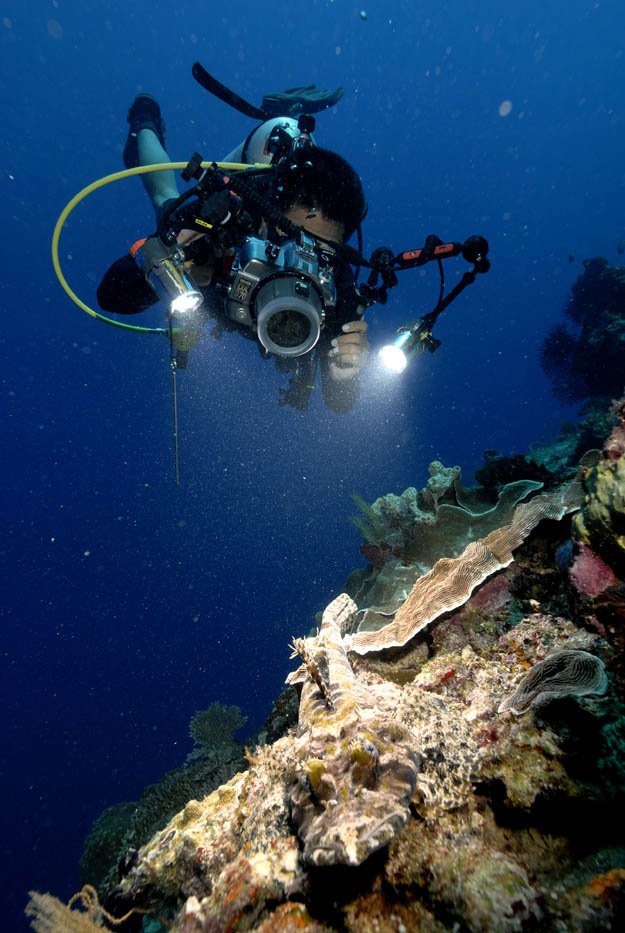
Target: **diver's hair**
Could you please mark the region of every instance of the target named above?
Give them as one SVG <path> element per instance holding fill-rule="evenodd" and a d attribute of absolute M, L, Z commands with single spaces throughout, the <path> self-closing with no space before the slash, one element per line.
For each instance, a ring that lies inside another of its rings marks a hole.
<path fill-rule="evenodd" d="M 317 207 L 328 219 L 341 223 L 345 231 L 345 239 L 349 238 L 365 216 L 367 207 L 360 178 L 350 164 L 338 154 L 318 146 L 299 150 L 289 155 L 276 167 L 274 181 L 277 204 L 283 212 L 298 202 L 308 208 Z"/>

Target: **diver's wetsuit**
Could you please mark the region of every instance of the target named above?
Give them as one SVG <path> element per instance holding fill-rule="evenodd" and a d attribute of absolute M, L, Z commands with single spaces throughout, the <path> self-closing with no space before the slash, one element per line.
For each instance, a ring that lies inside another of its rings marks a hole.
<path fill-rule="evenodd" d="M 337 294 L 337 302 L 335 308 L 329 310 L 319 341 L 313 350 L 296 359 L 273 357 L 281 372 L 293 372 L 306 366 L 313 354 L 317 354 L 320 366 L 323 397 L 327 405 L 338 413 L 344 413 L 352 409 L 359 395 L 359 376 L 341 382 L 333 379 L 329 372 L 328 352 L 331 348 L 331 340 L 341 334 L 342 325 L 358 319 L 357 309 L 359 302 L 351 269 L 347 264 L 335 267 L 334 278 Z M 131 256 L 127 254 L 114 262 L 106 272 L 97 290 L 97 298 L 100 308 L 105 312 L 119 314 L 133 314 L 142 312 L 158 301 L 158 297 Z M 212 285 L 199 290 L 204 294 L 208 318 L 215 320 L 222 329 L 235 330 L 245 336 L 257 340 L 249 328 L 235 323 L 226 315 L 224 305 Z M 304 408 L 305 404 L 287 400 L 293 407 Z M 215 279 L 219 280 L 218 268 Z"/>

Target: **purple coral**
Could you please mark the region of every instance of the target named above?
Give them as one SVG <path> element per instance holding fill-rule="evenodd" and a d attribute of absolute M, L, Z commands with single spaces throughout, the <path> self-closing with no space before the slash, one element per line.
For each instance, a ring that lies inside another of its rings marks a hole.
<path fill-rule="evenodd" d="M 609 565 L 590 547 L 581 543 L 577 543 L 575 556 L 569 572 L 569 578 L 573 586 L 580 594 L 591 597 L 595 597 L 611 586 L 615 585 L 619 582 Z"/>

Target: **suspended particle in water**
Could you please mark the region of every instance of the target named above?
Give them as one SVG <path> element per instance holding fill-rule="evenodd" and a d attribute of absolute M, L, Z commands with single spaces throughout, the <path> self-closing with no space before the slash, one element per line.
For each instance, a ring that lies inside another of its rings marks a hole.
<path fill-rule="evenodd" d="M 501 117 L 506 117 L 511 113 L 512 109 L 512 102 L 508 99 L 501 102 L 498 108 L 498 112 Z"/>
<path fill-rule="evenodd" d="M 363 20 L 363 21 L 367 19 L 367 13 L 365 10 L 361 10 L 359 15 L 360 15 L 361 20 Z"/>
<path fill-rule="evenodd" d="M 50 19 L 47 23 L 47 30 L 49 35 L 54 39 L 59 40 L 63 38 L 63 28 L 61 24 L 55 19 Z"/>

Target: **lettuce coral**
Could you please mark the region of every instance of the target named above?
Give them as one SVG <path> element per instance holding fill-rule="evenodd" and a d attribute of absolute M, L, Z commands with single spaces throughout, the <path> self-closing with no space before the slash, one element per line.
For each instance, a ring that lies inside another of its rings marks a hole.
<path fill-rule="evenodd" d="M 531 479 L 509 482 L 500 488 L 495 503 L 481 487 L 463 488 L 459 468 L 447 468 L 437 460 L 429 466 L 430 478 L 425 488 L 419 491 L 410 486 L 401 496 L 390 495 L 382 497 L 370 505 L 355 497 L 364 517 L 352 520 L 367 539 L 360 549 L 371 565 L 367 571 L 355 571 L 350 580 L 349 591 L 357 603 L 361 614 L 359 631 L 375 631 L 387 624 L 413 587 L 417 579 L 431 570 L 440 558 L 457 558 L 469 544 L 510 522 L 516 505 L 532 493 L 542 488 L 542 483 Z"/>
<path fill-rule="evenodd" d="M 508 566 L 513 560 L 512 551 L 520 545 L 543 518 L 558 519 L 579 507 L 581 490 L 577 479 L 560 487 L 552 493 L 538 496 L 528 502 L 517 506 L 509 523 L 494 530 L 483 539 L 469 544 L 457 559 L 440 559 L 432 569 L 418 580 L 391 622 L 376 631 L 359 631 L 350 639 L 350 650 L 362 654 L 405 645 L 418 633 L 443 614 L 457 608 L 466 602 L 475 588 L 494 573 Z"/>

